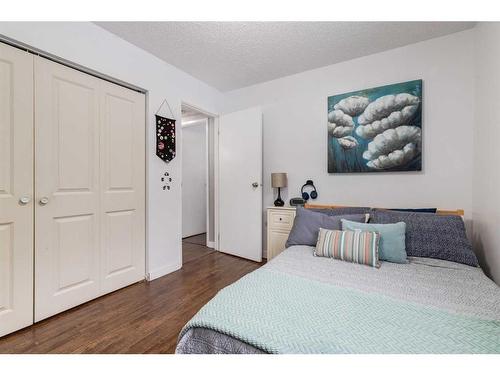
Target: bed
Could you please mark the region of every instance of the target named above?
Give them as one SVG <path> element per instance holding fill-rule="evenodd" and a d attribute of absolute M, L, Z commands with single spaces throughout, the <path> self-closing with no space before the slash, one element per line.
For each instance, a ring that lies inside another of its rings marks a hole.
<path fill-rule="evenodd" d="M 227 353 L 232 354 L 283 353 L 500 353 L 500 288 L 484 274 L 480 268 L 440 259 L 409 257 L 406 264 L 382 262 L 380 269 L 333 259 L 313 256 L 314 247 L 308 246 L 291 246 L 267 264 L 222 290 L 189 321 L 180 333 L 176 353 Z"/>

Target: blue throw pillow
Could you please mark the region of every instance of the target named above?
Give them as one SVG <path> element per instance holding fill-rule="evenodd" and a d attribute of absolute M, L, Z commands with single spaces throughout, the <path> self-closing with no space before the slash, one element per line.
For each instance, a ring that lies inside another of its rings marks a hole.
<path fill-rule="evenodd" d="M 300 245 L 315 246 L 318 238 L 319 229 L 321 228 L 331 230 L 340 230 L 342 226 L 341 219 L 344 218 L 353 221 L 366 222 L 366 215 L 362 214 L 353 215 L 331 216 L 306 209 L 302 207 L 297 207 L 294 222 L 285 246 L 287 248 L 293 245 Z"/>
<path fill-rule="evenodd" d="M 407 254 L 405 248 L 405 237 L 406 225 L 404 222 L 400 222 L 392 224 L 365 224 L 342 219 L 342 230 L 349 230 L 374 231 L 380 233 L 381 237 L 379 247 L 379 259 L 395 263 L 407 263 Z"/>
<path fill-rule="evenodd" d="M 467 237 L 463 219 L 459 216 L 408 212 L 400 212 L 377 209 L 372 211 L 373 223 L 378 223 L 382 224 L 402 222 L 406 222 L 406 250 L 409 257 L 425 257 L 448 260 L 454 262 L 466 264 L 472 266 L 478 266 L 478 261 L 472 249 L 470 242 Z"/>

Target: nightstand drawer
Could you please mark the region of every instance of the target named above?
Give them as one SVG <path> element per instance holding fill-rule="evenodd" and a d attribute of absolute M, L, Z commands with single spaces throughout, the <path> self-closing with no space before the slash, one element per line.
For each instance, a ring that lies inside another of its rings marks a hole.
<path fill-rule="evenodd" d="M 272 228 L 278 228 L 291 229 L 294 220 L 295 212 L 293 211 L 275 210 L 277 211 L 271 209 L 269 213 L 269 219 L 268 226 Z"/>

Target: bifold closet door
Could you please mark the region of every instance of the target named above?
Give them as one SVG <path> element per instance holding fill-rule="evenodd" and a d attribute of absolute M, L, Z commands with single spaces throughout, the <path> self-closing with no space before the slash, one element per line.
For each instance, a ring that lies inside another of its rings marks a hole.
<path fill-rule="evenodd" d="M 99 258 L 100 254 L 99 219 L 99 79 L 42 58 L 35 57 L 35 274 L 35 322 L 99 296 Z"/>
<path fill-rule="evenodd" d="M 4 335 L 29 325 L 33 323 L 33 156 L 33 55 L 0 43 L 0 336 Z"/>
<path fill-rule="evenodd" d="M 100 210 L 101 224 L 101 294 L 107 293 L 143 279 L 145 275 L 145 95 L 105 81 L 101 81 L 101 130 L 100 134 L 101 144 L 101 206 Z"/>
<path fill-rule="evenodd" d="M 35 61 L 35 194 L 37 199 L 35 213 L 35 322 L 144 278 L 145 271 L 144 206 L 145 160 L 144 95 L 135 92 L 39 57 Z"/>

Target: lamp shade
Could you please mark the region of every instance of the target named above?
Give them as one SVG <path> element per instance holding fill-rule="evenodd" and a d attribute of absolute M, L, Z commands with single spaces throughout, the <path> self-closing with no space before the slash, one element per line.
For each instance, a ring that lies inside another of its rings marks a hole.
<path fill-rule="evenodd" d="M 278 188 L 287 187 L 287 174 L 285 173 L 272 173 L 271 176 L 272 184 L 272 188 Z"/>

